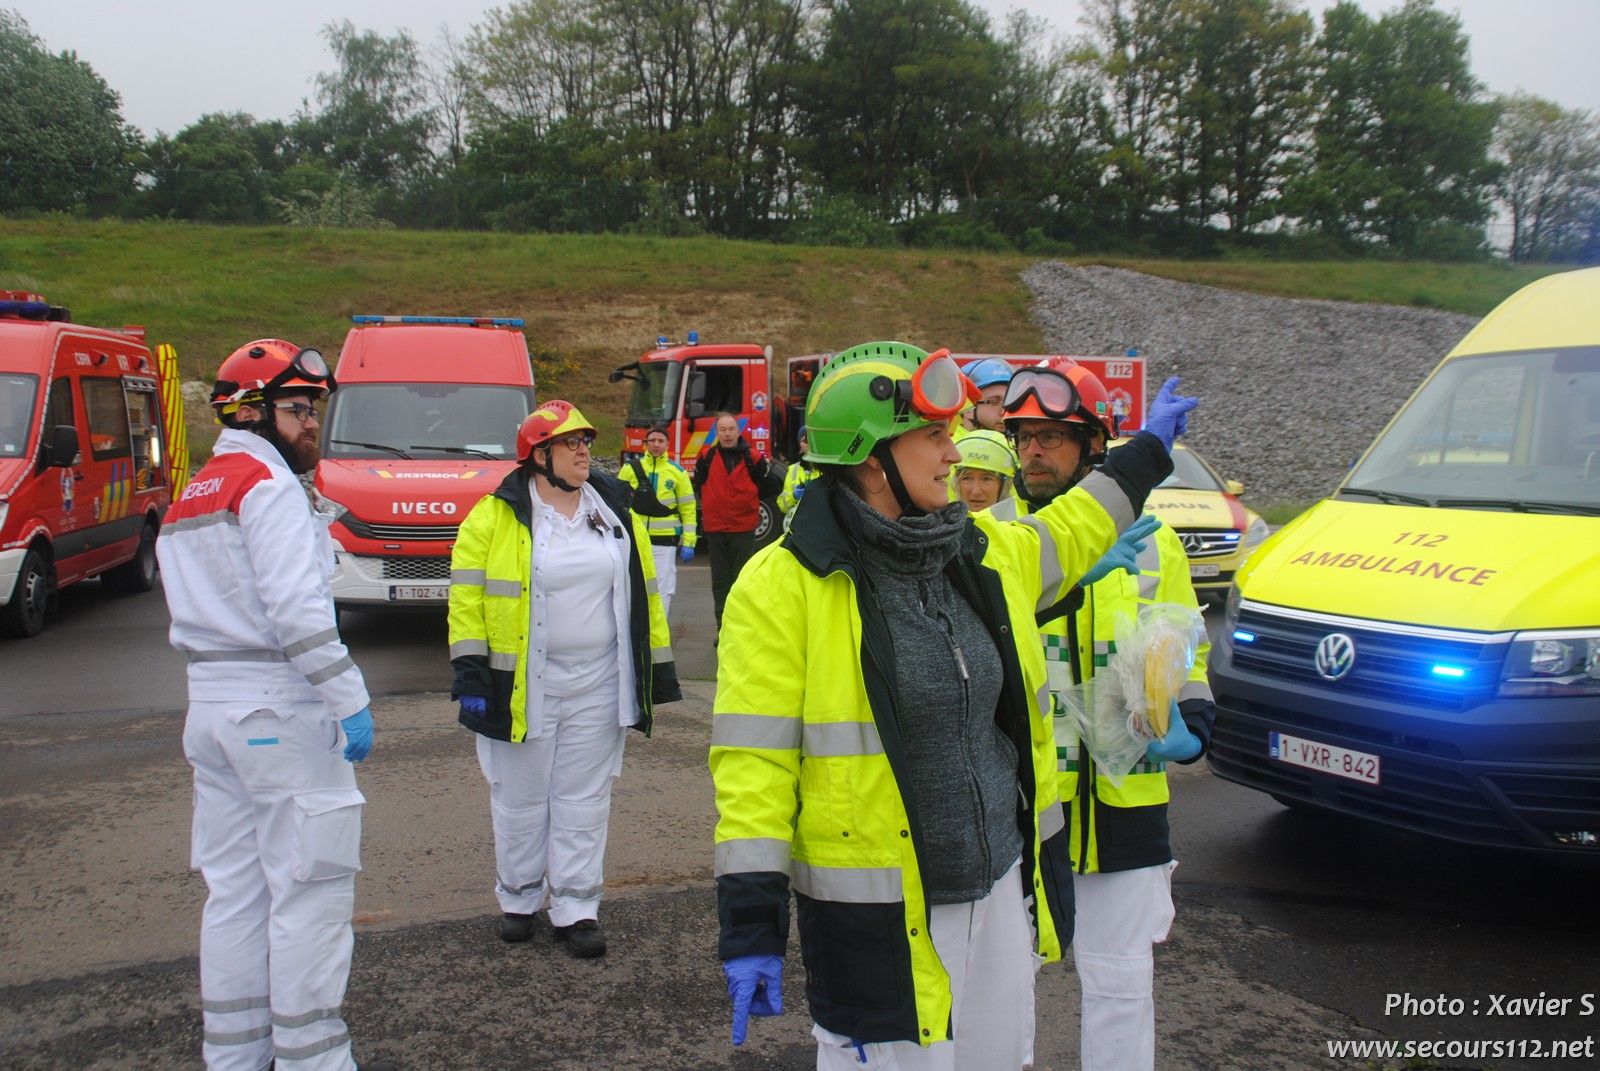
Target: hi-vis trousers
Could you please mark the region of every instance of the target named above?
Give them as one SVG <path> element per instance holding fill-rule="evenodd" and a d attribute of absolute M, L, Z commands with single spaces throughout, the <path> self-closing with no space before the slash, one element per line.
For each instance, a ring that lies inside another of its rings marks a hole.
<path fill-rule="evenodd" d="M 924 1047 L 914 1041 L 857 1044 L 814 1023 L 812 1034 L 818 1043 L 817 1071 L 1011 1071 L 1032 1066 L 1035 1029 L 1034 977 L 1040 961 L 1033 948 L 1033 932 L 1022 894 L 1020 861 L 996 882 L 985 899 L 973 902 L 932 906 L 928 929 L 951 982 L 953 1038 Z"/>
<path fill-rule="evenodd" d="M 552 926 L 568 926 L 585 919 L 596 919 L 602 894 L 603 870 L 613 780 L 620 774 L 626 730 L 617 722 L 618 698 L 614 683 L 575 697 L 545 699 L 545 733 L 518 743 L 477 737 L 479 764 L 489 785 L 497 868 L 496 895 L 503 913 L 532 914 L 547 906 Z"/>
<path fill-rule="evenodd" d="M 200 970 L 205 1064 L 214 1071 L 259 1071 L 275 1061 L 279 1071 L 347 1071 L 354 1068 L 348 1031 L 341 1012 L 353 946 L 354 875 L 358 870 L 362 798 L 351 765 L 341 756 L 345 736 L 321 703 L 278 704 L 275 709 L 219 702 L 192 702 L 185 725 L 184 751 L 195 773 L 191 865 L 202 872 L 210 891 L 202 916 Z"/>
<path fill-rule="evenodd" d="M 1080 1062 L 1083 1071 L 1151 1071 L 1155 1061 L 1155 1015 L 1153 993 L 1153 945 L 1165 941 L 1175 914 L 1171 894 L 1171 875 L 1177 864 L 1172 863 L 1113 873 L 1074 874 L 1075 908 L 1074 954 L 1082 993 Z"/>
<path fill-rule="evenodd" d="M 664 615 L 669 614 L 671 601 L 676 589 L 676 579 L 679 550 L 676 546 L 651 544 L 651 550 L 656 572 L 657 591 L 662 602 Z"/>

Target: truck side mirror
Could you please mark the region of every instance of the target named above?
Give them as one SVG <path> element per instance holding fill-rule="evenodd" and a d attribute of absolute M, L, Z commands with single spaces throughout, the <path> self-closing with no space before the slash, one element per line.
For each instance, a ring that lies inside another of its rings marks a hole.
<path fill-rule="evenodd" d="M 1242 494 L 1245 489 L 1243 483 L 1237 480 L 1229 479 L 1224 481 L 1225 488 L 1231 494 L 1236 496 Z"/>
<path fill-rule="evenodd" d="M 707 414 L 705 402 L 705 397 L 707 386 L 707 376 L 705 372 L 699 371 L 690 371 L 688 390 L 685 409 L 685 415 L 690 419 L 704 418 Z"/>
<path fill-rule="evenodd" d="M 70 467 L 79 463 L 80 455 L 78 433 L 75 425 L 58 425 L 51 428 L 45 444 L 45 449 L 42 459 L 45 467 Z"/>

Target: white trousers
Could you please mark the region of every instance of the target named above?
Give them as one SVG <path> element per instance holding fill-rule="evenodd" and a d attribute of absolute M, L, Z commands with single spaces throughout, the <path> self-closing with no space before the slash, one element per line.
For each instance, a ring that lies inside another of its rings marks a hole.
<path fill-rule="evenodd" d="M 550 922 L 557 927 L 596 917 L 602 893 L 603 869 L 613 780 L 620 773 L 626 729 L 617 723 L 617 691 L 614 684 L 577 697 L 546 698 L 546 734 L 517 744 L 478 736 L 478 762 L 489 784 L 497 869 L 496 896 L 503 912 L 530 915 L 548 906 Z"/>
<path fill-rule="evenodd" d="M 913 1041 L 857 1044 L 814 1024 L 818 1071 L 1007 1071 L 1032 1066 L 1035 1027 L 1034 978 L 1039 959 L 1034 952 L 1032 927 L 1023 901 L 1020 862 L 999 879 L 984 900 L 931 908 L 929 929 L 937 953 L 949 976 L 952 993 L 953 1039 L 925 1046 Z"/>
<path fill-rule="evenodd" d="M 671 599 L 675 595 L 678 555 L 678 548 L 673 546 L 664 546 L 652 544 L 651 549 L 656 571 L 657 590 L 662 601 L 664 614 L 669 614 Z"/>
<path fill-rule="evenodd" d="M 354 874 L 358 872 L 362 798 L 351 764 L 342 757 L 345 736 L 320 703 L 281 704 L 274 710 L 217 702 L 192 702 L 184 730 L 184 752 L 195 772 L 191 865 L 202 873 L 209 889 L 200 934 L 200 982 L 204 1025 L 203 1057 L 213 1071 L 259 1071 L 274 1061 L 281 1071 L 347 1071 L 354 1068 L 349 1034 L 341 1013 L 353 947 Z"/>
<path fill-rule="evenodd" d="M 1075 874 L 1075 961 L 1082 994 L 1080 1060 L 1083 1071 L 1152 1071 L 1155 1059 L 1155 1012 L 1153 994 L 1153 944 L 1166 941 L 1175 912 L 1171 896 L 1171 875 L 1177 862 L 1113 873 Z"/>

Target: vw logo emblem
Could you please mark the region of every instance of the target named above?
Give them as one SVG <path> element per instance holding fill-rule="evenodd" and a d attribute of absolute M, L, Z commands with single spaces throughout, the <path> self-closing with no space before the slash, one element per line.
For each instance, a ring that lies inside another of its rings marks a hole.
<path fill-rule="evenodd" d="M 1314 662 L 1318 674 L 1325 679 L 1335 681 L 1343 678 L 1353 669 L 1355 662 L 1355 644 L 1351 637 L 1343 633 L 1332 633 L 1325 636 L 1316 647 Z"/>
<path fill-rule="evenodd" d="M 1187 555 L 1193 555 L 1203 552 L 1206 548 L 1206 541 L 1203 535 L 1191 532 L 1180 535 L 1180 542 Z"/>

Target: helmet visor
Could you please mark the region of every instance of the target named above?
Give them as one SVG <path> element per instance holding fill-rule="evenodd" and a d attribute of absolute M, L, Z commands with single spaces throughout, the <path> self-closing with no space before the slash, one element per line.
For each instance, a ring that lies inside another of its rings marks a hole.
<path fill-rule="evenodd" d="M 966 377 L 945 348 L 928 355 L 911 377 L 911 406 L 918 415 L 930 420 L 948 419 L 979 399 L 980 393 Z"/>
<path fill-rule="evenodd" d="M 1020 408 L 1031 394 L 1042 412 L 1052 419 L 1062 420 L 1078 412 L 1081 404 L 1078 392 L 1070 381 L 1054 370 L 1029 368 L 1018 371 L 1010 381 L 1003 402 L 1003 410 L 1009 415 Z"/>
<path fill-rule="evenodd" d="M 306 348 L 299 351 L 291 360 L 289 364 L 266 384 L 263 393 L 269 393 L 291 382 L 299 382 L 322 386 L 330 394 L 336 387 L 335 378 L 325 359 L 318 349 Z"/>

